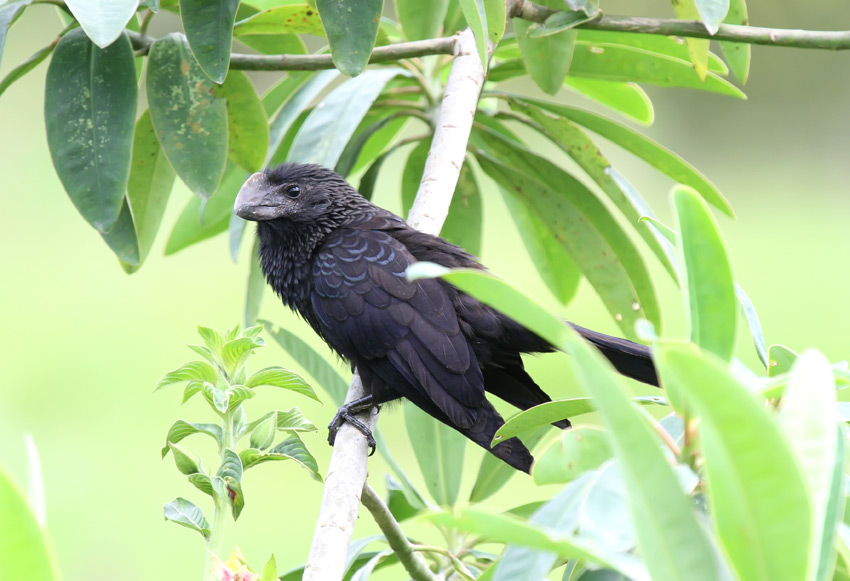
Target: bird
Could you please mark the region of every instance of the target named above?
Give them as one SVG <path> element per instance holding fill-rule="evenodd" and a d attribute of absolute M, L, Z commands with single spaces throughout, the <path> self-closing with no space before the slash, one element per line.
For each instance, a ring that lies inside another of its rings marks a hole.
<path fill-rule="evenodd" d="M 360 375 L 367 395 L 341 407 L 328 429 L 331 444 L 341 423 L 350 422 L 365 434 L 374 453 L 374 440 L 368 428 L 354 415 L 402 397 L 518 470 L 530 473 L 534 457 L 516 436 L 490 446 L 494 434 L 505 422 L 485 395 L 486 391 L 522 410 L 551 400 L 526 371 L 520 354 L 552 352 L 555 347 L 516 321 L 439 278 L 410 280 L 404 275 L 410 265 L 424 260 L 449 268 L 486 269 L 473 255 L 444 239 L 414 229 L 400 217 L 370 202 L 334 171 L 318 165 L 289 162 L 250 176 L 237 194 L 234 214 L 257 224 L 259 262 L 267 282 L 286 305 L 299 314 L 326 343 Z M 645 383 L 659 385 L 648 347 L 573 325 L 575 330 L 603 353 L 619 373 Z M 568 418 L 554 424 L 562 429 L 570 426 Z"/>

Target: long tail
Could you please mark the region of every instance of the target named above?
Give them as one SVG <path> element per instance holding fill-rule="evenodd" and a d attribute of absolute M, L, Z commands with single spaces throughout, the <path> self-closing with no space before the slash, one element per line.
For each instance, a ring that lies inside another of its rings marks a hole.
<path fill-rule="evenodd" d="M 651 353 L 648 347 L 634 342 L 600 333 L 571 323 L 571 326 L 584 338 L 599 349 L 602 353 L 612 364 L 618 372 L 626 376 L 654 386 L 659 386 L 657 373 L 651 358 Z"/>

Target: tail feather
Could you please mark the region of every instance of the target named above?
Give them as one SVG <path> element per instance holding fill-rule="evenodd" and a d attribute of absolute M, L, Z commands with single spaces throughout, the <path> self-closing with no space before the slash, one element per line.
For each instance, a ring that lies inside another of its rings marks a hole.
<path fill-rule="evenodd" d="M 570 325 L 584 338 L 599 349 L 602 353 L 612 364 L 619 373 L 641 382 L 655 386 L 659 385 L 656 369 L 652 361 L 650 348 L 634 342 L 600 333 L 577 325 Z"/>

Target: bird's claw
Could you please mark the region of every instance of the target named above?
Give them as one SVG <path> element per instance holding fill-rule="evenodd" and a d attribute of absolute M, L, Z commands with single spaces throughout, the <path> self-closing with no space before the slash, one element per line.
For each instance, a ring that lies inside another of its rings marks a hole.
<path fill-rule="evenodd" d="M 337 433 L 341 426 L 346 422 L 363 434 L 366 439 L 370 449 L 369 457 L 376 452 L 376 442 L 371 429 L 353 415 L 347 406 L 342 406 L 338 411 L 328 426 L 329 433 L 328 438 L 328 443 L 333 447 Z"/>

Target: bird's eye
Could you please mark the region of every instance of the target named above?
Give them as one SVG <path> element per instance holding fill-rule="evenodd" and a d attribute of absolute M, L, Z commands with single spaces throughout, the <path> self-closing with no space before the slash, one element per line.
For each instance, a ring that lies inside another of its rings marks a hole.
<path fill-rule="evenodd" d="M 284 191 L 285 195 L 290 198 L 297 198 L 301 193 L 301 188 L 296 185 L 291 185 L 286 187 Z"/>

